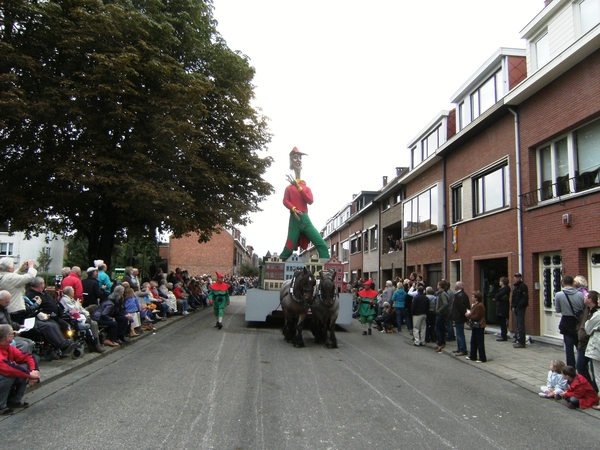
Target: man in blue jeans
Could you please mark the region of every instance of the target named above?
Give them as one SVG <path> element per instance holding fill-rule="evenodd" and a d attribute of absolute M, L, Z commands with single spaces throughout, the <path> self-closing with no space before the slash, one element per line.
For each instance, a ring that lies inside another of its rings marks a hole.
<path fill-rule="evenodd" d="M 517 331 L 516 343 L 512 346 L 515 348 L 525 348 L 526 337 L 525 326 L 525 317 L 526 309 L 528 306 L 528 287 L 522 280 L 522 274 L 517 272 L 514 276 L 515 281 L 512 296 L 511 306 L 516 319 Z"/>
<path fill-rule="evenodd" d="M 467 350 L 466 341 L 464 331 L 464 326 L 467 319 L 466 318 L 465 314 L 470 305 L 469 296 L 464 291 L 464 285 L 462 281 L 457 281 L 454 288 L 455 293 L 450 314 L 450 320 L 454 323 L 457 346 L 457 350 L 452 352 L 457 356 L 467 356 Z"/>

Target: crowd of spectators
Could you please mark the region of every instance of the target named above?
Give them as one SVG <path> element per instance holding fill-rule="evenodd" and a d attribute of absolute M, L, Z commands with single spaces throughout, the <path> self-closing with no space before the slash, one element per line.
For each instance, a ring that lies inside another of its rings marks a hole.
<path fill-rule="evenodd" d="M 213 277 L 207 274 L 192 276 L 185 270 L 177 269 L 166 274 L 161 269 L 152 277 L 141 277 L 139 269 L 127 266 L 121 279 L 112 278 L 105 262 L 98 259 L 83 275 L 80 266 L 62 268 L 53 296 L 46 289 L 44 279 L 38 276 L 34 261 L 28 261 L 16 269 L 12 258 L 0 258 L 0 352 L 2 359 L 0 366 L 0 415 L 10 414 L 27 405 L 22 399 L 25 388 L 38 382 L 40 378 L 38 367 L 41 345 L 47 341 L 56 351 L 51 358 L 69 357 L 77 349 L 103 353 L 106 346 L 115 347 L 126 345 L 146 331 L 155 331 L 155 324 L 176 315 L 186 316 L 209 305 L 209 287 L 213 282 Z M 226 275 L 225 281 L 230 285 L 230 295 L 245 294 L 248 288 L 256 287 L 258 279 Z M 25 327 L 32 318 L 36 319 L 31 330 Z"/>

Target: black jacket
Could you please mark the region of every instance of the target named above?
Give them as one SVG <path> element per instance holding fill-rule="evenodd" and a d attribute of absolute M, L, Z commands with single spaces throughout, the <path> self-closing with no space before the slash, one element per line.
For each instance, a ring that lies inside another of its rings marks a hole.
<path fill-rule="evenodd" d="M 521 281 L 515 283 L 512 296 L 511 308 L 524 309 L 528 307 L 528 287 Z"/>
<path fill-rule="evenodd" d="M 411 310 L 413 316 L 420 315 L 426 315 L 429 310 L 429 303 L 430 305 L 429 298 L 424 294 L 418 294 L 413 298 Z"/>

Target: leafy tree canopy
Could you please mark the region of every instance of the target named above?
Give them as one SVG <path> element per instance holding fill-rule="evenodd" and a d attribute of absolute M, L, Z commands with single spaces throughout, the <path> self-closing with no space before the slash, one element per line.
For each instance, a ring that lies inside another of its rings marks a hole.
<path fill-rule="evenodd" d="M 30 234 L 50 231 L 65 235 L 75 233 L 88 241 L 88 258 L 109 260 L 114 245 L 127 236 L 155 236 L 157 232 L 171 232 L 176 238 L 193 231 L 205 242 L 220 225 L 246 225 L 249 213 L 260 210 L 259 203 L 274 190 L 262 177 L 272 160 L 258 154 L 270 141 L 266 118 L 252 106 L 254 70 L 245 56 L 228 48 L 216 28 L 211 0 L 3 0 L 0 4 L 0 149 L 3 161 L 0 170 L 0 222 L 8 220 L 12 231 L 24 231 Z"/>

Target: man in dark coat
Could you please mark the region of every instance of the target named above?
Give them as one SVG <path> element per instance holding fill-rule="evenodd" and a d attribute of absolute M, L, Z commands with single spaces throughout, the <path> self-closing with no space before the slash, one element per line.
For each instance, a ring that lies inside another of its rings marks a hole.
<path fill-rule="evenodd" d="M 515 281 L 513 290 L 511 306 L 516 320 L 517 330 L 516 343 L 512 346 L 515 348 L 525 348 L 526 337 L 525 326 L 525 317 L 526 309 L 528 306 L 528 287 L 522 280 L 522 274 L 517 272 L 514 276 Z"/>
<path fill-rule="evenodd" d="M 98 279 L 98 269 L 94 267 L 87 268 L 87 279 L 82 280 L 83 292 L 83 307 L 86 308 L 91 305 L 98 305 L 103 298 L 107 296 L 101 288 Z"/>
<path fill-rule="evenodd" d="M 64 334 L 70 329 L 70 325 L 66 321 L 62 319 L 64 312 L 62 305 L 54 300 L 45 290 L 45 283 L 43 277 L 37 277 L 30 283 L 30 287 L 25 296 L 34 301 L 35 297 L 39 297 L 41 300 L 41 304 L 39 310 L 47 314 L 51 320 L 57 323 Z"/>
<path fill-rule="evenodd" d="M 464 290 L 464 285 L 462 281 L 457 281 L 455 284 L 455 294 L 450 315 L 450 320 L 454 323 L 457 345 L 457 350 L 452 352 L 457 356 L 467 356 L 467 349 L 464 331 L 464 327 L 466 320 L 465 314 L 470 305 L 469 297 Z"/>

